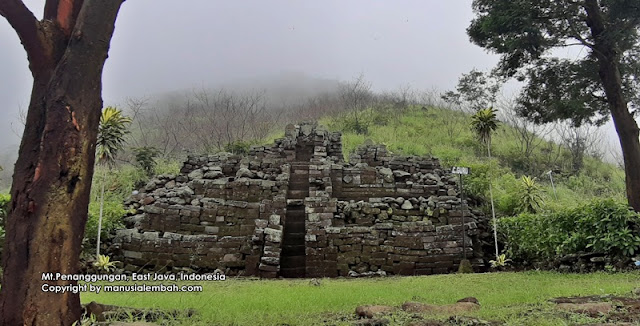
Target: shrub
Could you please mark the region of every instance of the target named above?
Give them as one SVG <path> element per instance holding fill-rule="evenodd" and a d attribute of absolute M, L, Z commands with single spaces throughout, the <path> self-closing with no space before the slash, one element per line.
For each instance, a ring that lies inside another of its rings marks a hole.
<path fill-rule="evenodd" d="M 541 207 L 544 202 L 542 195 L 542 189 L 538 185 L 535 179 L 528 176 L 522 176 L 521 181 L 518 188 L 518 208 L 519 212 L 536 213 Z"/>
<path fill-rule="evenodd" d="M 157 163 L 155 159 L 161 153 L 158 149 L 154 147 L 144 146 L 145 147 L 133 148 L 135 156 L 136 163 L 141 167 L 143 171 L 145 171 L 146 175 L 150 177 L 155 173 L 155 168 Z"/>
<path fill-rule="evenodd" d="M 114 230 L 123 226 L 122 217 L 125 216 L 126 212 L 120 200 L 108 198 L 104 200 L 102 227 L 101 234 L 101 238 L 106 239 L 109 233 Z M 95 249 L 95 246 L 97 238 L 100 203 L 97 201 L 92 201 L 89 206 L 89 210 L 88 219 L 85 228 L 85 233 L 84 240 L 85 244 L 84 251 Z"/>
<path fill-rule="evenodd" d="M 510 194 L 514 192 L 515 188 L 515 176 L 507 169 L 496 164 L 495 160 L 490 162 L 484 161 L 468 162 L 461 162 L 460 165 L 471 167 L 471 173 L 465 177 L 465 192 L 470 195 L 482 198 L 489 201 L 489 183 L 492 178 L 493 189 L 495 202 L 498 206 L 502 200 L 504 206 L 504 210 L 508 211 L 512 210 L 511 205 L 507 203 L 513 200 L 509 198 Z"/>
<path fill-rule="evenodd" d="M 518 214 L 518 204 L 519 206 L 518 193 L 519 185 L 518 180 L 513 173 L 503 171 L 495 176 L 494 183 L 494 196 L 496 213 L 501 216 L 512 216 Z"/>
<path fill-rule="evenodd" d="M 8 206 L 11 198 L 9 194 L 0 194 L 0 225 L 4 225 L 4 218 L 6 217 L 8 209 Z"/>
<path fill-rule="evenodd" d="M 339 130 L 345 133 L 353 133 L 359 135 L 368 135 L 371 131 L 370 129 L 375 126 L 386 126 L 390 124 L 392 119 L 391 118 L 394 114 L 396 115 L 399 113 L 394 113 L 387 110 L 375 110 L 370 108 L 368 109 L 356 112 L 347 112 L 336 118 L 329 121 L 328 126 L 333 130 Z"/>
<path fill-rule="evenodd" d="M 179 174 L 180 170 L 182 166 L 182 162 L 179 161 L 175 159 L 161 159 L 156 161 L 157 163 L 155 167 L 155 172 L 158 174 L 171 174 L 175 175 Z"/>
<path fill-rule="evenodd" d="M 353 115 L 355 116 L 345 118 L 343 126 L 344 131 L 348 132 L 352 132 L 356 134 L 363 135 L 367 135 L 369 132 L 369 126 L 371 125 L 371 121 L 367 119 L 364 115 L 357 116 L 359 115 Z"/>
<path fill-rule="evenodd" d="M 453 166 L 458 165 L 461 157 L 463 157 L 464 152 L 460 149 L 447 144 L 439 144 L 434 146 L 431 154 L 439 159 L 443 167 L 449 168 Z"/>
<path fill-rule="evenodd" d="M 4 242 L 5 234 L 4 224 L 6 215 L 8 210 L 8 206 L 10 201 L 10 195 L 8 194 L 0 194 L 0 259 L 2 256 L 2 251 Z"/>
<path fill-rule="evenodd" d="M 612 257 L 629 257 L 637 253 L 640 248 L 640 214 L 631 211 L 627 205 L 609 199 L 596 201 L 582 206 L 557 212 L 544 214 L 534 214 L 526 213 L 513 217 L 499 219 L 498 226 L 501 239 L 504 243 L 509 256 L 515 259 L 524 260 L 549 260 L 556 256 L 584 252 L 601 252 Z"/>
<path fill-rule="evenodd" d="M 96 259 L 96 260 L 93 264 L 94 267 L 100 272 L 110 272 L 116 269 L 116 263 L 118 263 L 118 261 L 111 261 L 109 256 L 103 255 L 99 255 Z"/>
<path fill-rule="evenodd" d="M 129 196 L 133 190 L 137 189 L 145 185 L 149 178 L 142 170 L 131 165 L 121 165 L 107 172 L 106 181 L 102 176 L 106 167 L 96 166 L 96 170 L 94 174 L 92 189 L 92 199 L 99 200 L 99 193 L 103 182 L 105 182 L 105 196 L 116 199 L 123 200 Z"/>
<path fill-rule="evenodd" d="M 3 247 L 4 243 L 5 233 L 4 227 L 0 225 L 0 260 L 2 257 Z M 1 268 L 0 271 L 1 273 Z"/>
<path fill-rule="evenodd" d="M 243 141 L 239 140 L 228 144 L 224 147 L 224 151 L 235 154 L 240 155 L 244 155 L 249 153 L 250 145 L 250 143 Z"/>

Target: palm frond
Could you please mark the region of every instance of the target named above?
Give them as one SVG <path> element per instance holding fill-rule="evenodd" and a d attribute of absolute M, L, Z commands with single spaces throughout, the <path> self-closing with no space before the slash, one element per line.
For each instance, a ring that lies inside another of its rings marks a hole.
<path fill-rule="evenodd" d="M 103 111 L 101 116 L 97 143 L 96 154 L 99 161 L 105 163 L 112 163 L 114 160 L 117 153 L 124 148 L 125 141 L 125 137 L 129 132 L 127 128 L 132 121 L 129 117 L 122 115 L 122 111 L 112 107 L 106 107 Z"/>

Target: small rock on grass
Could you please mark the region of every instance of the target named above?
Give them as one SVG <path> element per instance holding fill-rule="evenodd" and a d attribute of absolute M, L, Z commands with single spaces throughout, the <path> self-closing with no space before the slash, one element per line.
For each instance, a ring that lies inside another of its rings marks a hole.
<path fill-rule="evenodd" d="M 395 310 L 396 309 L 390 306 L 376 305 L 364 305 L 362 306 L 358 306 L 355 311 L 356 313 L 359 317 L 372 318 L 376 315 L 379 314 L 385 313 L 389 313 Z"/>
<path fill-rule="evenodd" d="M 427 304 L 416 302 L 406 302 L 401 306 L 404 311 L 415 313 L 449 314 L 450 315 L 461 313 L 463 312 L 474 311 L 480 309 L 480 305 L 477 299 L 473 297 L 469 297 L 459 300 L 455 304 L 443 305 L 437 305 Z"/>

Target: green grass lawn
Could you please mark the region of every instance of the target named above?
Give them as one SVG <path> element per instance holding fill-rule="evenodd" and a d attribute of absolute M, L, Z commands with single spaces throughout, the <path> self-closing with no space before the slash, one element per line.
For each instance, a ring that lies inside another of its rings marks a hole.
<path fill-rule="evenodd" d="M 310 325 L 326 323 L 330 325 L 349 324 L 348 320 L 357 305 L 378 304 L 398 306 L 407 301 L 416 301 L 435 304 L 449 304 L 468 296 L 474 296 L 480 301 L 482 309 L 470 315 L 484 319 L 505 321 L 512 325 L 564 325 L 592 321 L 585 317 L 560 315 L 552 312 L 548 299 L 560 296 L 594 295 L 613 294 L 624 295 L 640 286 L 640 272 L 628 273 L 561 274 L 549 272 L 525 272 L 521 273 L 502 273 L 447 275 L 412 277 L 397 277 L 370 279 L 323 279 L 320 286 L 311 285 L 308 280 L 266 280 L 234 279 L 217 282 L 190 282 L 204 286 L 204 291 L 199 293 L 103 293 L 99 294 L 83 293 L 81 297 L 84 304 L 93 301 L 105 304 L 143 308 L 176 309 L 194 309 L 198 311 L 197 318 L 181 321 L 185 325 Z"/>

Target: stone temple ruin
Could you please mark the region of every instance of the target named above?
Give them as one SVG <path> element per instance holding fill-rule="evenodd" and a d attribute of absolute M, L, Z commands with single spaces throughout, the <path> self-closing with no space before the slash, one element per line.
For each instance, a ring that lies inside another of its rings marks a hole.
<path fill-rule="evenodd" d="M 436 158 L 391 155 L 382 145 L 365 144 L 352 154 L 348 162 L 344 162 L 340 132 L 330 132 L 314 124 L 303 124 L 298 126 L 288 125 L 284 137 L 270 146 L 252 147 L 248 156 L 220 153 L 213 155 L 190 156 L 178 175 L 159 175 L 125 203 L 135 212 L 125 218 L 127 229 L 117 230 L 110 252 L 125 264 L 125 270 L 183 271 L 192 270 L 204 272 L 219 269 L 230 275 L 238 275 L 268 277 L 330 277 L 377 273 L 408 275 L 436 274 L 454 272 L 463 256 L 462 220 L 464 215 L 466 223 L 466 252 L 476 271 L 484 268 L 483 254 L 478 237 L 485 225 L 482 213 L 471 209 L 459 198 L 456 177 L 442 170 Z"/>

